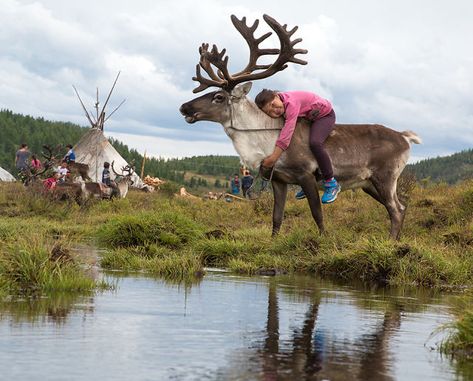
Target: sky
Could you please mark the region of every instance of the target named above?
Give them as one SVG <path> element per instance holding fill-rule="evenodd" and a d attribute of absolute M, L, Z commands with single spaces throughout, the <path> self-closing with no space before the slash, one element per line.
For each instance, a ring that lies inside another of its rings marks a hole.
<path fill-rule="evenodd" d="M 473 2 L 466 0 L 395 0 L 348 0 L 281 2 L 262 0 L 219 1 L 107 0 L 66 1 L 62 0 L 0 0 L 0 108 L 47 119 L 89 125 L 71 85 L 76 86 L 88 108 L 92 110 L 98 87 L 100 99 L 104 100 L 118 72 L 120 77 L 107 110 L 112 111 L 125 98 L 125 104 L 106 122 L 105 133 L 148 155 L 170 158 L 200 155 L 237 155 L 220 124 L 205 122 L 188 125 L 179 112 L 179 105 L 198 96 L 191 92 L 198 84 L 192 80 L 199 57 L 198 48 L 204 41 L 227 49 L 230 72 L 240 71 L 248 63 L 248 46 L 231 22 L 230 15 L 246 16 L 249 23 L 259 18 L 258 36 L 271 30 L 261 17 L 266 13 L 290 27 L 299 26 L 295 36 L 304 39 L 297 47 L 308 49 L 307 65 L 292 65 L 272 77 L 254 82 L 250 95 L 253 99 L 261 88 L 312 91 L 331 100 L 340 123 L 379 123 L 399 131 L 412 130 L 421 136 L 423 144 L 412 148 L 411 162 L 426 158 L 449 155 L 473 147 L 473 50 L 470 45 L 473 34 Z M 267 47 L 279 47 L 277 39 L 272 37 L 267 42 Z"/>

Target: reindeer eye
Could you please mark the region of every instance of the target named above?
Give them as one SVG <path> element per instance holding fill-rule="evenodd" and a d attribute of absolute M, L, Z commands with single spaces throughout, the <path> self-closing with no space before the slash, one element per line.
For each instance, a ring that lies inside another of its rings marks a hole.
<path fill-rule="evenodd" d="M 218 93 L 214 95 L 213 102 L 216 103 L 220 103 L 224 102 L 225 98 L 224 95 Z"/>

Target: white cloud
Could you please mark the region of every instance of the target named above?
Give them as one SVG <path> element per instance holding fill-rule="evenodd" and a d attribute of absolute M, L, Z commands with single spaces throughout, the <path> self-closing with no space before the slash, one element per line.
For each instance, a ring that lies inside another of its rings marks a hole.
<path fill-rule="evenodd" d="M 121 133 L 112 132 L 105 135 L 108 137 L 112 137 L 119 140 L 136 149 L 142 154 L 146 151 L 147 156 L 160 157 L 166 158 L 195 156 L 206 155 L 231 155 L 238 156 L 230 141 L 220 143 L 205 140 L 189 142 L 189 141 L 164 138 L 152 136 L 143 137 L 143 136 Z"/>

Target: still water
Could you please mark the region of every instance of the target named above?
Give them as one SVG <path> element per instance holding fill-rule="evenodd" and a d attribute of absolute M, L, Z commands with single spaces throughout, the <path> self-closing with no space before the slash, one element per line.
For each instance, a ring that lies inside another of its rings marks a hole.
<path fill-rule="evenodd" d="M 441 324 L 451 321 L 446 296 L 434 295 L 422 290 L 374 289 L 339 285 L 310 277 L 241 277 L 218 272 L 209 272 L 196 284 L 178 285 L 140 275 L 127 276 L 112 274 L 105 275 L 106 279 L 117 284 L 116 291 L 101 293 L 92 297 L 70 297 L 64 295 L 32 301 L 0 302 L 0 380 L 332 380 L 467 380 L 470 368 L 456 364 L 432 349 L 441 337 L 428 338 Z"/>

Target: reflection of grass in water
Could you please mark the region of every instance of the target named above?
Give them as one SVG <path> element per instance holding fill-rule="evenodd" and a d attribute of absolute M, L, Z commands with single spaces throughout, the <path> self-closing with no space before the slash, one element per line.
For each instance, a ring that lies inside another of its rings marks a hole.
<path fill-rule="evenodd" d="M 23 299 L 15 298 L 10 298 L 0 301 L 0 319 L 7 318 L 17 323 L 25 321 L 32 323 L 39 321 L 49 320 L 59 324 L 64 323 L 75 305 L 76 305 L 84 299 L 90 297 L 80 295 L 76 293 L 53 293 L 46 297 L 36 297 Z M 93 308 L 91 305 L 90 307 L 80 307 L 85 311 L 92 312 Z"/>
<path fill-rule="evenodd" d="M 91 292 L 97 288 L 104 289 L 110 287 L 102 281 L 96 281 L 88 276 L 70 256 L 65 242 L 48 240 L 35 236 L 20 238 L 17 242 L 7 244 L 1 248 L 0 261 L 0 283 L 4 293 L 30 295 L 58 292 Z"/>

